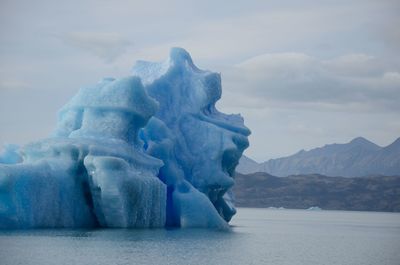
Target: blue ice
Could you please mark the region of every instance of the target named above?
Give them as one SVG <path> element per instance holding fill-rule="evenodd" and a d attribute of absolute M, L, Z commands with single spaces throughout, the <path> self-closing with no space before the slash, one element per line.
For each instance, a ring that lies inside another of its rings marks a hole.
<path fill-rule="evenodd" d="M 158 63 L 138 61 L 132 70 L 132 75 L 121 79 L 105 78 L 93 86 L 82 88 L 59 112 L 56 128 L 50 137 L 24 146 L 8 145 L 0 156 L 0 228 L 79 227 L 191 227 L 227 228 L 230 220 L 236 212 L 231 188 L 234 184 L 234 171 L 240 157 L 249 144 L 247 138 L 251 131 L 245 127 L 241 115 L 226 115 L 216 110 L 215 103 L 221 98 L 221 79 L 219 74 L 198 69 L 194 64 L 188 52 L 180 48 L 172 48 L 168 60 Z"/>

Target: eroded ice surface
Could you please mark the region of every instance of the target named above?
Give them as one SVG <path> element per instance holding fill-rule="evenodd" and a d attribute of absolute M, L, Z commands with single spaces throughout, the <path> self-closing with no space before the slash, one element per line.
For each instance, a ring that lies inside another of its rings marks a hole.
<path fill-rule="evenodd" d="M 57 126 L 51 137 L 22 147 L 8 146 L 0 157 L 0 228 L 62 227 L 161 227 L 165 226 L 226 228 L 229 221 L 235 213 L 231 189 L 234 184 L 234 170 L 243 151 L 248 145 L 247 136 L 251 133 L 243 124 L 243 119 L 238 115 L 226 115 L 216 110 L 215 103 L 221 96 L 221 80 L 219 74 L 198 69 L 186 51 L 179 48 L 173 48 L 168 59 L 163 63 L 137 62 L 131 76 L 119 79 L 106 78 L 91 87 L 83 88 L 60 110 Z"/>

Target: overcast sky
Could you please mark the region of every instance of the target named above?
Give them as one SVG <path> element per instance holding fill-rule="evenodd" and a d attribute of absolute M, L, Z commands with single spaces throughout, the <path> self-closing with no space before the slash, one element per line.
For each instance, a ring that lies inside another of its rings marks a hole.
<path fill-rule="evenodd" d="M 382 146 L 389 144 L 400 136 L 400 1 L 377 0 L 373 1 L 286 1 L 187 1 L 116 1 L 104 0 L 34 1 L 0 0 L 0 143 L 24 144 L 47 136 L 55 126 L 57 110 L 81 87 L 95 83 L 103 77 L 120 77 L 129 75 L 130 69 L 137 59 L 162 61 L 167 57 L 170 47 L 179 46 L 189 51 L 199 68 L 220 72 L 222 76 L 223 96 L 217 106 L 222 112 L 241 113 L 252 132 L 247 155 L 259 161 L 292 154 L 302 149 L 308 149 L 326 144 L 347 142 L 358 136 L 363 136 Z"/>

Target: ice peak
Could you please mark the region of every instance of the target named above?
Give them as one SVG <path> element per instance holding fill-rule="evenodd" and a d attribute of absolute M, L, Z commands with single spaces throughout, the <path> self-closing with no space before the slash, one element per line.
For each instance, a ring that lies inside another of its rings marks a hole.
<path fill-rule="evenodd" d="M 178 47 L 174 47 L 170 49 L 170 52 L 169 56 L 170 60 L 177 64 L 182 64 L 183 62 L 187 62 L 192 65 L 194 65 L 193 62 L 193 61 L 190 55 L 185 49 Z"/>

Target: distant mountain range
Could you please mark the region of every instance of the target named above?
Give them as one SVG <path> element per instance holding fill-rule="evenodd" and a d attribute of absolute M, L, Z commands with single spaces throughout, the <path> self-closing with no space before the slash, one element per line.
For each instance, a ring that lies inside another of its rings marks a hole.
<path fill-rule="evenodd" d="M 385 147 L 381 147 L 373 143 L 362 137 L 358 137 L 345 144 L 331 144 L 327 145 L 307 151 L 302 150 L 295 154 L 287 157 L 272 159 L 262 163 L 259 163 L 243 155 L 236 170 L 237 172 L 245 174 L 257 172 L 266 172 L 272 175 L 282 177 L 300 174 L 320 174 L 328 176 L 359 177 L 374 175 L 385 175 L 387 176 L 400 174 L 400 137 L 391 144 Z"/>
<path fill-rule="evenodd" d="M 400 212 L 400 175 L 396 176 L 372 176 L 360 178 L 330 177 L 316 174 L 308 175 L 294 175 L 287 177 L 277 177 L 261 172 L 245 175 L 237 173 L 233 190 L 235 197 L 235 204 L 240 207 L 281 207 L 293 209 L 307 209 L 311 207 L 318 207 L 328 210 L 347 210 Z"/>

